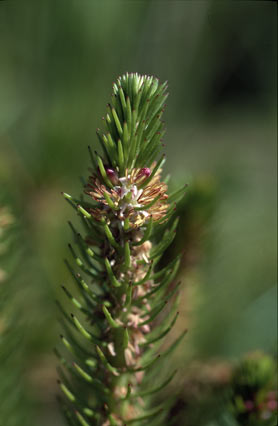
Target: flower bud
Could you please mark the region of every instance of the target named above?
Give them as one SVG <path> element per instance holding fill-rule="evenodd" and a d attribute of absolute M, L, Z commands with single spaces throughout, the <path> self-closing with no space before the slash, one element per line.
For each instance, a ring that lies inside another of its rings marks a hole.
<path fill-rule="evenodd" d="M 150 176 L 151 172 L 150 168 L 144 167 L 146 168 L 142 168 L 139 173 L 138 176 L 139 177 L 146 177 L 146 178 Z"/>
<path fill-rule="evenodd" d="M 118 175 L 116 171 L 111 168 L 107 167 L 105 167 L 106 172 L 107 176 L 113 185 L 117 185 L 118 183 Z"/>

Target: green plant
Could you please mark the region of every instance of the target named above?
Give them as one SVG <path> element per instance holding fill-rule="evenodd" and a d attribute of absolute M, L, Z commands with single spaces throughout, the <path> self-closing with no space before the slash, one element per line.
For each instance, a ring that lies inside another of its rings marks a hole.
<path fill-rule="evenodd" d="M 185 332 L 162 354 L 157 353 L 164 337 L 170 332 L 177 318 L 177 297 L 179 285 L 171 285 L 179 266 L 180 255 L 162 269 L 158 269 L 159 260 L 174 238 L 178 220 L 174 218 L 175 202 L 184 195 L 184 187 L 168 196 L 166 183 L 161 181 L 161 169 L 165 160 L 164 154 L 156 160 L 163 147 L 161 140 L 165 131 L 161 119 L 165 106 L 167 83 L 160 84 L 157 78 L 135 74 L 124 74 L 113 86 L 112 100 L 104 120 L 105 132 L 97 131 L 97 135 L 103 151 L 102 155 L 89 150 L 93 169 L 84 190 L 87 197 L 77 199 L 63 192 L 64 197 L 77 212 L 81 220 L 85 232 L 82 236 L 70 222 L 76 248 L 69 244 L 70 253 L 78 267 L 78 274 L 67 261 L 68 268 L 73 277 L 77 291 L 73 296 L 66 287 L 62 287 L 78 313 L 68 313 L 59 303 L 65 334 L 61 336 L 62 343 L 72 354 L 73 363 L 59 351 L 55 350 L 64 368 L 60 370 L 60 386 L 64 394 L 61 404 L 69 425 L 90 425 L 161 424 L 166 406 L 153 406 L 153 395 L 169 383 L 176 372 L 172 371 L 165 379 L 161 373 L 161 362 L 180 342 Z M 153 385 L 157 376 L 163 379 L 157 384 Z"/>
<path fill-rule="evenodd" d="M 277 390 L 277 365 L 272 357 L 259 351 L 250 354 L 243 359 L 236 367 L 232 377 L 231 396 L 230 409 L 237 420 L 239 424 L 253 425 L 256 426 L 262 425 L 273 426 L 277 424 L 278 395 Z"/>
<path fill-rule="evenodd" d="M 277 384 L 277 364 L 272 356 L 260 351 L 255 351 L 238 360 L 235 364 L 228 361 L 220 360 L 193 361 L 187 365 L 184 382 L 169 414 L 166 424 L 190 426 L 277 426 L 278 395 Z"/>

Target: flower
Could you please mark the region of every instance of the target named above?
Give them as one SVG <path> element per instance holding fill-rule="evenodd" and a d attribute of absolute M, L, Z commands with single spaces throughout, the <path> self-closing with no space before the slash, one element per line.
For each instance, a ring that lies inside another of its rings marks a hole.
<path fill-rule="evenodd" d="M 146 221 L 152 217 L 153 221 L 161 220 L 166 215 L 168 208 L 166 201 L 168 197 L 166 193 L 167 189 L 167 185 L 160 180 L 161 169 L 158 169 L 150 181 L 145 182 L 151 175 L 152 171 L 155 167 L 155 163 L 149 168 L 135 168 L 130 171 L 126 170 L 124 177 L 118 177 L 117 172 L 110 168 L 106 168 L 109 178 L 114 187 L 108 189 L 100 180 L 98 175 L 94 174 L 89 177 L 89 181 L 85 188 L 85 193 L 98 203 L 99 207 L 88 209 L 95 219 L 99 220 L 104 216 L 109 224 L 115 220 L 115 219 L 123 223 L 128 218 L 131 228 L 137 228 L 143 225 Z"/>

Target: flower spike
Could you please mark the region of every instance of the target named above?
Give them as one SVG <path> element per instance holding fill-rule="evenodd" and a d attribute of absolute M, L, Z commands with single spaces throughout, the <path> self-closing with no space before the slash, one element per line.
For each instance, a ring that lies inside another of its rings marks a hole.
<path fill-rule="evenodd" d="M 184 189 L 168 196 L 168 187 L 162 177 L 162 169 L 165 159 L 161 142 L 165 129 L 162 117 L 167 96 L 167 83 L 160 84 L 158 78 L 134 73 L 126 73 L 113 84 L 113 94 L 103 122 L 104 130 L 96 129 L 101 148 L 101 154 L 89 149 L 91 164 L 90 174 L 84 185 L 84 195 L 79 200 L 66 193 L 62 193 L 66 200 L 77 212 L 86 234 L 80 234 L 70 222 L 74 244 L 69 246 L 76 270 L 66 263 L 76 285 L 75 292 L 71 293 L 63 286 L 64 292 L 77 313 L 69 316 L 63 307 L 58 303 L 66 336 L 61 336 L 64 351 L 68 351 L 74 359 L 73 363 L 66 360 L 66 355 L 59 355 L 60 362 L 73 379 L 68 381 L 61 371 L 60 389 L 64 395 L 61 403 L 68 422 L 74 426 L 123 426 L 129 424 L 144 424 L 157 416 L 161 419 L 167 414 L 166 410 L 152 405 L 153 395 L 169 384 L 175 373 L 161 377 L 160 385 L 146 389 L 143 378 L 180 342 L 181 336 L 165 353 L 157 354 L 156 349 L 163 339 L 173 328 L 178 316 L 177 309 L 179 284 L 170 287 L 178 270 L 180 258 L 176 258 L 162 269 L 158 267 L 162 255 L 174 239 L 178 220 L 171 220 L 175 210 L 175 201 L 183 195 Z M 77 387 L 80 380 L 83 388 Z M 162 318 L 159 324 L 156 318 Z"/>

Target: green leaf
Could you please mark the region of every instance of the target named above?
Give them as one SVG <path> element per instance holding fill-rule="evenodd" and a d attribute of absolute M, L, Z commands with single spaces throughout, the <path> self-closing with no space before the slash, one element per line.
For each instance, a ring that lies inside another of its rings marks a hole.
<path fill-rule="evenodd" d="M 121 285 L 121 284 L 116 278 L 112 270 L 112 268 L 108 259 L 106 257 L 105 259 L 105 264 L 109 279 L 113 287 L 120 287 Z"/>
<path fill-rule="evenodd" d="M 157 258 L 155 257 L 160 257 L 167 248 L 172 242 L 175 237 L 176 228 L 178 223 L 178 219 L 179 221 L 178 217 L 174 222 L 170 230 L 167 230 L 167 231 L 162 239 L 162 241 L 154 248 L 151 251 L 150 257 L 149 257 L 151 260 Z"/>
<path fill-rule="evenodd" d="M 125 269 L 127 270 L 129 269 L 131 264 L 130 251 L 130 247 L 128 241 L 126 241 L 125 244 L 124 248 L 125 258 Z"/>
<path fill-rule="evenodd" d="M 108 177 L 105 169 L 101 158 L 97 154 L 97 161 L 100 172 L 101 175 L 104 182 L 109 188 L 113 188 L 113 185 Z"/>
<path fill-rule="evenodd" d="M 135 368 L 128 368 L 128 371 L 133 372 L 145 371 L 146 370 L 153 366 L 159 359 L 160 358 L 160 354 L 158 355 L 149 362 L 147 363 L 143 366 Z"/>
<path fill-rule="evenodd" d="M 141 422 L 144 420 L 145 420 L 149 419 L 162 412 L 163 410 L 164 409 L 160 406 L 152 410 L 151 410 L 145 414 L 132 419 L 128 420 L 125 421 L 125 424 L 131 424 L 139 422 Z"/>
<path fill-rule="evenodd" d="M 184 185 L 183 187 L 177 190 L 171 194 L 168 198 L 168 202 L 171 203 L 175 201 L 176 203 L 179 200 L 184 197 L 186 189 L 188 185 Z"/>
<path fill-rule="evenodd" d="M 133 283 L 133 286 L 136 286 L 144 284 L 147 280 L 148 281 L 151 275 L 153 267 L 153 262 L 151 262 L 147 272 L 144 277 L 140 280 Z"/>
<path fill-rule="evenodd" d="M 90 383 L 94 382 L 93 381 L 93 378 L 84 370 L 80 367 L 77 363 L 73 362 L 73 366 L 76 370 L 79 375 L 86 381 Z"/>
<path fill-rule="evenodd" d="M 156 387 L 145 391 L 139 392 L 137 394 L 131 395 L 132 398 L 143 397 L 151 395 L 158 392 L 167 386 L 172 380 L 176 374 L 177 372 L 177 370 L 175 370 L 163 383 Z"/>
<path fill-rule="evenodd" d="M 103 226 L 105 234 L 109 242 L 112 246 L 113 247 L 117 250 L 121 252 L 122 252 L 122 248 L 116 241 L 112 233 L 107 224 L 106 224 Z"/>
<path fill-rule="evenodd" d="M 109 324 L 112 328 L 117 328 L 121 326 L 112 318 L 112 316 L 104 304 L 102 308 L 102 309 L 105 316 Z"/>
<path fill-rule="evenodd" d="M 153 227 L 153 218 L 151 215 L 147 226 L 143 236 L 141 240 L 138 241 L 133 243 L 133 246 L 139 246 L 143 244 L 146 241 L 150 239 Z"/>
<path fill-rule="evenodd" d="M 71 301 L 74 306 L 81 311 L 86 314 L 89 314 L 90 312 L 74 297 L 71 294 L 67 289 L 65 286 L 61 286 L 63 290 L 67 296 Z"/>
<path fill-rule="evenodd" d="M 110 372 L 115 376 L 119 376 L 119 373 L 116 368 L 111 365 L 108 361 L 103 352 L 98 345 L 97 347 L 96 345 L 96 349 L 100 359 L 109 372 Z"/>
<path fill-rule="evenodd" d="M 75 413 L 76 417 L 78 420 L 81 426 L 90 426 L 90 425 L 81 414 L 77 411 Z"/>
<path fill-rule="evenodd" d="M 88 340 L 96 344 L 98 343 L 98 344 L 102 343 L 100 339 L 96 336 L 92 334 L 93 333 L 87 331 L 74 314 L 71 314 L 72 319 L 74 324 L 75 325 L 77 330 Z"/>
<path fill-rule="evenodd" d="M 156 342 L 160 340 L 164 337 L 170 332 L 174 325 L 176 321 L 179 314 L 179 312 L 177 312 L 174 318 L 169 326 L 158 336 L 148 340 L 148 338 L 145 343 L 142 344 L 142 346 L 150 345 L 151 344 Z"/>
<path fill-rule="evenodd" d="M 62 391 L 67 398 L 70 402 L 75 402 L 76 400 L 76 399 L 73 393 L 68 389 L 66 385 L 59 381 L 58 382 L 58 383 Z"/>

